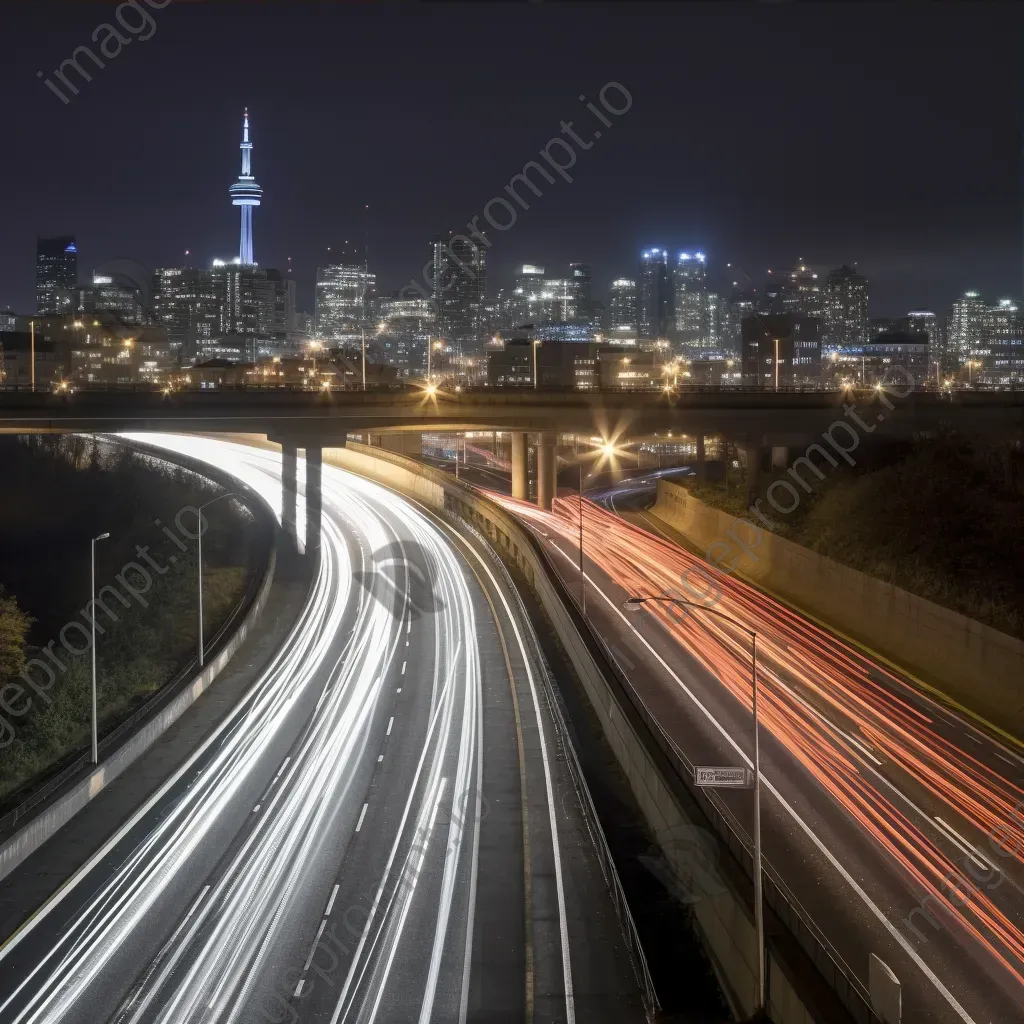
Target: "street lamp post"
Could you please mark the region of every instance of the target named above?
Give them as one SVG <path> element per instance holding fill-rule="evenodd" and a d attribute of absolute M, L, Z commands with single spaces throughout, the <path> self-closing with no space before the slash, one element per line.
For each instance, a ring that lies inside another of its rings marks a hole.
<path fill-rule="evenodd" d="M 534 389 L 538 389 L 537 351 L 537 348 L 540 343 L 540 339 L 533 339 L 532 345 Z"/>
<path fill-rule="evenodd" d="M 91 621 L 91 747 L 92 763 L 97 765 L 98 761 L 97 693 L 96 627 L 96 581 L 95 562 L 96 542 L 109 539 L 110 533 L 106 532 L 92 539 L 91 544 Z"/>
<path fill-rule="evenodd" d="M 362 357 L 362 390 L 366 391 L 366 353 L 365 330 L 362 326 L 361 329 Z"/>
<path fill-rule="evenodd" d="M 200 506 L 197 510 L 197 566 L 198 588 L 198 649 L 197 656 L 198 666 L 201 670 L 204 665 L 203 604 L 202 553 L 202 543 L 203 523 L 202 510 L 224 498 L 235 496 L 235 492 L 227 492 Z"/>
<path fill-rule="evenodd" d="M 758 955 L 758 994 L 756 1010 L 764 1009 L 766 992 L 765 963 L 765 949 L 763 915 L 761 835 L 759 733 L 756 632 L 729 616 L 713 608 L 684 599 L 658 595 L 650 597 L 631 597 L 623 604 L 627 610 L 639 610 L 642 605 L 649 602 L 659 602 L 684 605 L 715 615 L 748 634 L 751 639 L 752 699 L 754 738 L 754 912 Z"/>

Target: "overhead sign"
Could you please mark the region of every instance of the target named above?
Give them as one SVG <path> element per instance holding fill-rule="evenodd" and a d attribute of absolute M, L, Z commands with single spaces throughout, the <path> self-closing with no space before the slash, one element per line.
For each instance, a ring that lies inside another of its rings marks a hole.
<path fill-rule="evenodd" d="M 742 788 L 748 785 L 748 770 L 744 767 L 718 767 L 694 766 L 695 784 L 700 787 L 723 787 Z"/>

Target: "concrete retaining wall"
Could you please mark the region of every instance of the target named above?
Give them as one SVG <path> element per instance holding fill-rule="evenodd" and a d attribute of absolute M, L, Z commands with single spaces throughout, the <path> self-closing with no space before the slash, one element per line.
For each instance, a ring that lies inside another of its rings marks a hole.
<path fill-rule="evenodd" d="M 652 512 L 679 531 L 710 560 L 739 573 L 927 680 L 958 702 L 1012 734 L 1024 737 L 1024 642 L 840 563 L 700 502 L 683 487 L 661 479 Z"/>

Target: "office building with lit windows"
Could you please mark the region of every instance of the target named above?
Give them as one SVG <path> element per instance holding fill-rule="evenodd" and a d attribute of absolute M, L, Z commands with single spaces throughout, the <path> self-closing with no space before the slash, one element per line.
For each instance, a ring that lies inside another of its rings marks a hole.
<path fill-rule="evenodd" d="M 566 275 L 548 276 L 544 267 L 534 264 L 524 264 L 517 271 L 512 289 L 502 294 L 499 320 L 503 331 L 513 332 L 527 325 L 560 324 L 572 324 L 589 329 L 592 334 L 596 327 L 594 321 L 595 305 L 592 295 L 592 272 L 587 264 L 570 264 Z"/>
<path fill-rule="evenodd" d="M 608 308 L 607 329 L 624 328 L 636 330 L 638 325 L 637 312 L 637 287 L 635 279 L 619 278 L 611 282 L 610 291 L 610 302 Z"/>
<path fill-rule="evenodd" d="M 373 320 L 370 300 L 375 287 L 375 275 L 369 272 L 364 265 L 346 264 L 336 264 L 317 268 L 315 300 L 314 332 L 319 339 L 336 340 L 358 333 L 362 329 L 372 328 Z"/>
<path fill-rule="evenodd" d="M 711 328 L 708 304 L 707 277 L 707 259 L 703 252 L 680 252 L 673 269 L 672 293 L 673 309 L 673 340 L 687 352 L 708 347 Z"/>
<path fill-rule="evenodd" d="M 742 345 L 741 362 L 743 383 L 765 388 L 801 386 L 819 386 L 821 381 L 821 367 L 820 318 L 795 313 L 757 315 L 742 320 Z"/>
<path fill-rule="evenodd" d="M 987 309 L 986 304 L 977 291 L 968 291 L 952 305 L 947 322 L 946 356 L 949 369 L 955 369 L 966 364 L 981 343 L 982 325 Z"/>
<path fill-rule="evenodd" d="M 49 314 L 73 312 L 75 307 L 78 270 L 76 241 L 74 236 L 38 237 L 36 255 L 36 311 L 40 314 Z"/>
<path fill-rule="evenodd" d="M 114 312 L 125 325 L 138 325 L 144 322 L 145 316 L 138 288 L 117 283 L 112 276 L 94 274 L 90 285 L 77 289 L 75 308 L 79 314 L 88 315 L 104 312 Z"/>
<path fill-rule="evenodd" d="M 742 320 L 754 314 L 757 310 L 758 297 L 756 291 L 736 291 L 721 302 L 720 325 L 720 346 L 728 353 L 734 356 L 740 354 L 742 343 Z"/>
<path fill-rule="evenodd" d="M 986 309 L 982 317 L 979 342 L 971 352 L 972 363 L 970 378 L 977 384 L 994 386 L 1019 384 L 1024 383 L 1024 320 L 1017 303 L 1005 297 Z"/>
<path fill-rule="evenodd" d="M 821 318 L 824 314 L 825 298 L 816 273 L 806 264 L 799 262 L 796 266 L 780 270 L 769 270 L 765 290 L 765 309 L 771 313 L 790 313 Z"/>
<path fill-rule="evenodd" d="M 170 349 L 179 365 L 188 365 L 203 353 L 209 350 L 212 343 L 221 333 L 222 301 L 214 282 L 213 271 L 206 269 L 188 267 L 156 269 L 153 278 L 153 309 L 156 322 L 166 327 Z"/>
<path fill-rule="evenodd" d="M 565 321 L 594 322 L 593 274 L 590 265 L 583 263 L 570 263 L 568 269 L 568 303 L 562 314 Z"/>
<path fill-rule="evenodd" d="M 851 267 L 844 265 L 830 272 L 826 280 L 824 299 L 824 317 L 822 336 L 823 343 L 830 346 L 845 347 L 864 344 L 868 339 L 868 280 Z M 811 288 L 816 283 L 812 277 L 810 284 Z"/>
<path fill-rule="evenodd" d="M 667 251 L 662 248 L 651 248 L 643 251 L 639 267 L 637 303 L 639 337 L 643 339 L 667 338 L 671 322 L 672 304 L 671 284 L 669 276 Z"/>
<path fill-rule="evenodd" d="M 484 247 L 454 230 L 435 238 L 430 247 L 431 279 L 431 295 L 437 311 L 439 333 L 458 355 L 477 351 L 487 339 L 487 320 L 484 309 L 484 294 L 487 289 L 487 256 Z"/>

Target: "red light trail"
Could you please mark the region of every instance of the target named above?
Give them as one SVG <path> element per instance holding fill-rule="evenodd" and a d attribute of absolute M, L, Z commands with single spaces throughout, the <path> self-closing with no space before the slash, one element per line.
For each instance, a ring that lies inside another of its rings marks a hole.
<path fill-rule="evenodd" d="M 937 732 L 932 718 L 899 692 L 906 685 L 888 670 L 776 600 L 683 549 L 629 523 L 592 502 L 584 501 L 584 556 L 629 594 L 683 596 L 682 579 L 707 581 L 707 594 L 686 593 L 687 599 L 710 604 L 757 632 L 762 724 L 901 868 L 934 909 L 936 903 L 1024 986 L 1024 932 L 988 895 L 1008 880 L 988 855 L 955 840 L 930 817 L 928 822 L 965 853 L 961 866 L 945 854 L 892 798 L 901 787 L 867 762 L 881 766 L 883 758 L 997 844 L 1000 855 L 1024 864 L 1024 790 Z M 726 687 L 749 713 L 752 706 L 748 636 L 718 617 L 679 605 L 651 602 L 643 606 L 685 650 Z M 576 546 L 579 542 L 579 498 L 557 498 L 552 513 L 488 490 L 487 495 L 523 519 Z"/>

